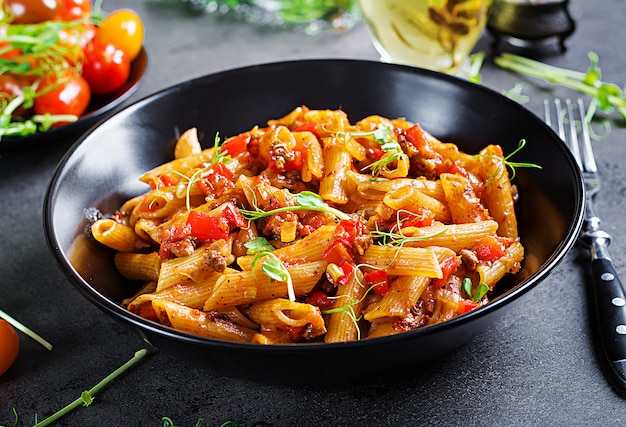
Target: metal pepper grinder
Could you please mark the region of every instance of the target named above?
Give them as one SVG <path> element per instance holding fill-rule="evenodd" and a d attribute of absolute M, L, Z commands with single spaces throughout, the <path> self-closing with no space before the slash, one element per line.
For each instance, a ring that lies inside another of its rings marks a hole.
<path fill-rule="evenodd" d="M 569 11 L 569 0 L 494 0 L 488 17 L 487 28 L 493 37 L 492 49 L 494 53 L 498 52 L 503 42 L 507 42 L 520 49 L 535 49 L 545 46 L 551 41 L 557 41 L 561 53 L 566 50 L 565 40 L 574 32 L 576 25 Z"/>

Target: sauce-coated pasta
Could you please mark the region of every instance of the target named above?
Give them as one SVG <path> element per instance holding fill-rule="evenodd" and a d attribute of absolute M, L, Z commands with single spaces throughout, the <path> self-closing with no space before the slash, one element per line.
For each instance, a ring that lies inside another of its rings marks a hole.
<path fill-rule="evenodd" d="M 140 291 L 122 303 L 131 311 L 143 317 L 186 332 L 219 339 L 266 344 L 313 342 L 341 342 L 395 334 L 448 320 L 484 305 L 499 280 L 519 270 L 525 253 L 519 239 L 514 207 L 516 188 L 511 184 L 500 146 L 490 145 L 474 156 L 460 151 L 456 145 L 439 141 L 419 126 L 406 120 L 371 116 L 352 124 L 341 110 L 312 110 L 302 106 L 283 117 L 230 138 L 203 150 L 195 129 L 187 130 L 177 141 L 174 159 L 147 172 L 140 178 L 151 190 L 126 202 L 109 218 L 97 220 L 90 229 L 96 240 L 116 250 L 115 262 L 120 273 L 131 280 L 144 282 Z"/>

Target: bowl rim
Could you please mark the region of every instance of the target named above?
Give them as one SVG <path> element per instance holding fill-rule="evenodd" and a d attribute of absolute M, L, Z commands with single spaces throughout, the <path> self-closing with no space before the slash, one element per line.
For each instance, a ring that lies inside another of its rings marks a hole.
<path fill-rule="evenodd" d="M 44 231 L 48 246 L 58 264 L 69 280 L 86 299 L 110 316 L 140 330 L 142 335 L 151 334 L 198 346 L 243 351 L 270 352 L 307 352 L 326 351 L 330 348 L 352 349 L 376 346 L 390 342 L 399 342 L 413 339 L 417 335 L 427 336 L 453 328 L 460 323 L 467 323 L 481 319 L 504 306 L 517 301 L 519 297 L 532 289 L 545 279 L 565 257 L 576 242 L 583 224 L 584 190 L 582 175 L 572 154 L 555 132 L 537 116 L 525 107 L 490 88 L 472 83 L 463 79 L 434 71 L 401 65 L 361 59 L 305 59 L 262 63 L 228 69 L 196 77 L 164 88 L 146 96 L 126 106 L 114 114 L 101 120 L 84 133 L 69 149 L 58 164 L 50 181 L 44 197 L 43 212 Z M 575 178 L 575 214 L 566 228 L 567 232 L 564 238 L 535 272 L 485 305 L 447 321 L 393 335 L 346 342 L 330 343 L 319 342 L 263 345 L 204 337 L 171 328 L 143 318 L 125 309 L 119 304 L 101 294 L 82 278 L 62 251 L 51 219 L 59 183 L 66 164 L 82 149 L 92 133 L 105 123 L 123 114 L 129 114 L 154 100 L 188 86 L 234 73 L 247 73 L 259 69 L 306 64 L 324 66 L 331 64 L 355 63 L 384 68 L 391 68 L 423 75 L 429 78 L 449 80 L 455 84 L 475 87 L 514 106 L 520 113 L 530 115 L 537 124 L 558 143 L 571 168 Z"/>

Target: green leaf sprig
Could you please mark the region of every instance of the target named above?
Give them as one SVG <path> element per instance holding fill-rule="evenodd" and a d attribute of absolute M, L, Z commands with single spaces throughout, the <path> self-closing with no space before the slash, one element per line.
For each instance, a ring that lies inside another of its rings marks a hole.
<path fill-rule="evenodd" d="M 24 333 L 31 338 L 40 344 L 48 350 L 52 350 L 53 346 L 49 342 L 26 326 L 12 317 L 4 311 L 0 310 L 0 318 L 7 322 L 16 329 L 17 329 Z"/>
<path fill-rule="evenodd" d="M 526 139 L 521 139 L 518 144 L 518 147 L 504 158 L 499 157 L 494 155 L 484 154 L 478 154 L 474 156 L 479 157 L 487 157 L 496 160 L 501 163 L 492 176 L 487 179 L 487 183 L 496 177 L 501 173 L 502 169 L 501 170 L 502 165 L 509 168 L 511 172 L 509 179 L 513 180 L 516 174 L 516 168 L 533 168 L 542 169 L 542 166 L 533 163 L 523 162 L 514 162 L 509 159 L 523 149 L 526 144 Z"/>
<path fill-rule="evenodd" d="M 317 211 L 330 213 L 343 220 L 349 220 L 351 216 L 335 208 L 331 207 L 316 193 L 309 191 L 303 191 L 296 194 L 293 198 L 296 204 L 295 206 L 287 206 L 267 211 L 264 211 L 253 204 L 254 210 L 240 209 L 240 211 L 245 218 L 252 221 L 267 217 L 280 212 L 299 211 Z"/>
<path fill-rule="evenodd" d="M 480 301 L 487 293 L 489 289 L 488 285 L 484 283 L 478 285 L 475 290 L 472 290 L 472 281 L 468 278 L 464 278 L 462 282 L 462 289 L 467 293 L 474 302 Z"/>
<path fill-rule="evenodd" d="M 515 54 L 503 53 L 493 60 L 500 67 L 522 74 L 542 79 L 550 83 L 566 87 L 590 96 L 592 100 L 587 111 L 586 121 L 589 123 L 594 116 L 598 108 L 603 111 L 609 113 L 615 109 L 626 121 L 626 97 L 623 90 L 613 83 L 602 82 L 601 71 L 598 65 L 599 57 L 595 52 L 588 52 L 590 64 L 586 72 L 580 72 L 553 66 Z"/>
<path fill-rule="evenodd" d="M 35 423 L 33 427 L 43 427 L 51 424 L 79 406 L 88 406 L 92 404 L 94 399 L 93 397 L 98 391 L 134 365 L 144 357 L 147 353 L 147 349 L 141 349 L 135 353 L 133 357 L 90 389 L 82 392 L 81 396 L 68 405 L 42 421 L 37 421 L 37 417 L 35 417 Z M 16 414 L 16 426 L 17 424 L 17 415 L 14 409 L 14 414 Z"/>
<path fill-rule="evenodd" d="M 264 258 L 265 258 L 261 265 L 261 271 L 272 280 L 286 282 L 287 286 L 289 300 L 293 302 L 296 300 L 295 292 L 291 276 L 283 263 L 273 252 L 275 248 L 263 237 L 258 237 L 244 244 L 247 249 L 247 255 L 256 255 L 251 266 L 253 273 L 257 264 Z"/>

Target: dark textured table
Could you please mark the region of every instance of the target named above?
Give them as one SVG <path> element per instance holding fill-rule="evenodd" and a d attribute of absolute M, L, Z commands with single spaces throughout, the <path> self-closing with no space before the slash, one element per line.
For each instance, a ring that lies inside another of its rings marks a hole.
<path fill-rule="evenodd" d="M 320 388 L 276 386 L 222 378 L 152 349 L 144 360 L 100 391 L 91 407 L 80 407 L 61 419 L 56 425 L 163 426 L 162 416 L 171 418 L 177 426 L 193 426 L 202 417 L 205 426 L 216 426 L 230 420 L 240 426 L 325 425 L 339 426 L 362 425 L 534 425 L 626 426 L 626 393 L 613 383 L 592 327 L 590 307 L 586 288 L 586 253 L 576 247 L 545 281 L 514 304 L 498 323 L 461 348 L 400 378 L 367 385 Z M 0 153 L 0 308 L 48 339 L 55 348 L 50 352 L 20 333 L 21 352 L 13 367 L 0 378 L 0 425 L 14 426 L 13 407 L 21 417 L 18 425 L 33 425 L 36 413 L 40 420 L 62 408 L 130 358 L 137 349 L 148 347 L 138 335 L 108 317 L 80 296 L 57 267 L 46 245 L 42 224 L 42 207 L 45 190 L 56 165 L 74 141 L 70 139 L 22 152 Z M 377 60 L 363 24 L 346 33 L 309 36 L 294 32 L 277 31 L 217 17 L 191 14 L 183 10 L 141 1 L 106 0 L 105 11 L 127 5 L 138 10 L 146 24 L 146 47 L 151 63 L 141 87 L 129 102 L 190 78 L 243 65 L 304 58 L 351 58 Z M 578 25 L 564 54 L 544 56 L 545 62 L 582 71 L 588 66 L 587 52 L 598 52 L 604 80 L 623 86 L 626 79 L 626 56 L 624 52 L 626 4 L 623 0 L 572 1 L 572 12 Z M 605 186 L 596 203 L 606 229 L 614 238 L 611 249 L 617 269 L 626 279 L 626 234 L 623 217 L 626 210 L 625 125 L 614 112 L 610 137 L 595 144 Z M 501 92 L 521 83 L 530 99 L 526 108 L 541 114 L 542 99 L 550 95 L 576 96 L 573 92 L 496 68 L 488 59 L 482 70 L 482 84 Z M 487 51 L 491 40 L 486 33 L 476 49 Z"/>

